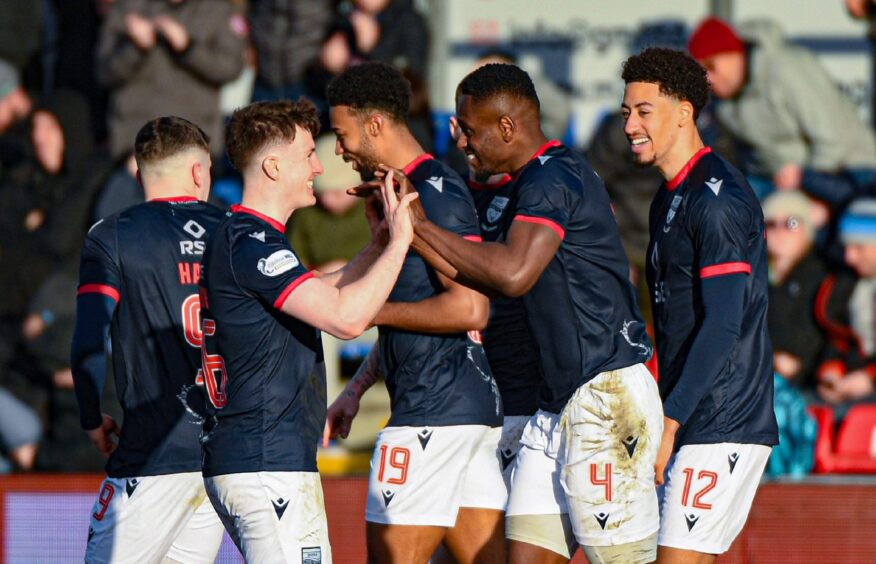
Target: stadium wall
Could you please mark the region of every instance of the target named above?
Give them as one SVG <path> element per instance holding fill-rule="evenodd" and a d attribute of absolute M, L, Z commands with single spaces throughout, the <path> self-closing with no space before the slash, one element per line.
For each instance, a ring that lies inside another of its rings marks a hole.
<path fill-rule="evenodd" d="M 876 480 L 828 477 L 793 483 L 768 483 L 761 486 L 746 528 L 729 552 L 719 559 L 720 564 L 838 562 L 861 563 L 874 561 L 876 548 Z M 49 564 L 82 561 L 92 507 L 102 476 L 85 475 L 13 475 L 0 478 L 0 562 Z M 325 477 L 323 481 L 334 561 L 340 564 L 365 562 L 365 536 L 364 515 L 367 481 L 364 477 L 332 478 Z M 237 563 L 243 561 L 226 536 L 217 563 Z M 586 562 L 579 554 L 574 563 Z"/>

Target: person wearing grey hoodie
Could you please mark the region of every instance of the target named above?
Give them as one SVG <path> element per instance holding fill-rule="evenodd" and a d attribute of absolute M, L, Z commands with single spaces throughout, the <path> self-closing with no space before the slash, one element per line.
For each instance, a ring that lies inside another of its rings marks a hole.
<path fill-rule="evenodd" d="M 868 189 L 876 178 L 876 141 L 872 132 L 860 118 L 853 104 L 841 91 L 812 53 L 787 41 L 775 24 L 763 21 L 740 27 L 739 33 L 718 18 L 709 18 L 701 23 L 691 36 L 688 47 L 693 57 L 707 69 L 713 94 L 720 99 L 717 117 L 748 153 L 744 168 L 749 175 L 769 179 L 777 190 L 801 188 L 837 207 L 844 205 L 856 190 Z"/>

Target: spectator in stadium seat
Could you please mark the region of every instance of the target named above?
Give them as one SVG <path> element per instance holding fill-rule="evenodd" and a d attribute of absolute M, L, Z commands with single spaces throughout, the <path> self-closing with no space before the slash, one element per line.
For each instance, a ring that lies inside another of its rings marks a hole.
<path fill-rule="evenodd" d="M 334 154 L 335 144 L 334 136 L 329 133 L 319 137 L 316 144 L 316 155 L 324 168 L 324 173 L 313 180 L 317 199 L 317 206 L 297 210 L 287 230 L 291 245 L 298 253 L 299 257 L 308 267 L 324 272 L 332 272 L 340 269 L 368 244 L 371 238 L 371 232 L 365 216 L 365 203 L 363 199 L 347 194 L 346 190 L 361 183 L 360 177 L 341 157 Z"/>
<path fill-rule="evenodd" d="M 814 248 L 815 228 L 811 201 L 799 190 L 771 194 L 763 203 L 767 240 L 767 250 L 770 261 L 770 279 L 768 325 L 773 348 L 774 371 L 800 388 L 812 388 L 819 358 L 824 344 L 823 333 L 815 321 L 814 308 L 817 291 L 827 274 L 827 267 Z"/>
<path fill-rule="evenodd" d="M 876 402 L 876 322 L 876 230 L 876 198 L 854 200 L 840 220 L 840 236 L 845 248 L 845 260 L 855 273 L 844 272 L 827 278 L 820 287 L 816 301 L 816 318 L 827 334 L 828 343 L 822 364 L 819 368 L 817 393 L 820 400 L 840 406 L 840 415 L 850 403 L 861 401 Z"/>
<path fill-rule="evenodd" d="M 216 156 L 222 154 L 223 124 L 219 101 L 220 86 L 238 77 L 243 68 L 247 23 L 228 0 L 116 0 L 103 25 L 98 47 L 98 79 L 111 91 L 109 123 L 111 152 L 115 159 L 131 150 L 131 141 L 143 123 L 160 115 L 178 115 L 201 125 L 211 140 L 211 152 Z"/>
<path fill-rule="evenodd" d="M 873 134 L 857 115 L 856 109 L 813 55 L 804 49 L 790 44 L 772 23 L 754 22 L 740 28 L 739 34 L 718 18 L 709 18 L 700 24 L 689 40 L 689 51 L 708 71 L 713 94 L 722 100 L 717 112 L 719 119 L 749 154 L 743 160 L 743 170 L 758 181 L 752 183 L 761 198 L 773 189 L 786 190 L 800 188 L 840 209 L 856 194 L 868 188 L 876 178 L 876 144 Z"/>

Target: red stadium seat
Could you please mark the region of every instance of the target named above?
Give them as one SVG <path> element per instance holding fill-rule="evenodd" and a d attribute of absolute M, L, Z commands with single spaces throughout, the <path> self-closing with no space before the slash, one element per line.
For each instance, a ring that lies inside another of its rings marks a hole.
<path fill-rule="evenodd" d="M 814 450 L 814 462 L 813 473 L 831 473 L 833 464 L 833 446 L 834 424 L 834 416 L 832 408 L 828 406 L 812 405 L 807 409 L 817 422 L 818 428 Z"/>
<path fill-rule="evenodd" d="M 866 405 L 856 405 L 849 410 L 840 429 L 837 439 L 836 446 L 836 454 L 862 457 L 876 459 L 876 405 L 870 404 Z"/>
<path fill-rule="evenodd" d="M 818 434 L 816 440 L 814 473 L 876 474 L 876 404 L 854 406 L 846 414 L 834 445 L 833 436 L 834 421 L 832 408 L 824 406 L 810 406 L 809 410 L 818 422 Z"/>

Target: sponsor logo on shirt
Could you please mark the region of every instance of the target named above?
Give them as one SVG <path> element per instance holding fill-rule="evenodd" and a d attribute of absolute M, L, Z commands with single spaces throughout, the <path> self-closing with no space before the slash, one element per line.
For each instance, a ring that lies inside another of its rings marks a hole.
<path fill-rule="evenodd" d="M 264 276 L 274 277 L 284 273 L 299 265 L 299 261 L 291 250 L 284 249 L 273 253 L 266 258 L 260 258 L 257 264 L 257 268 Z"/>

